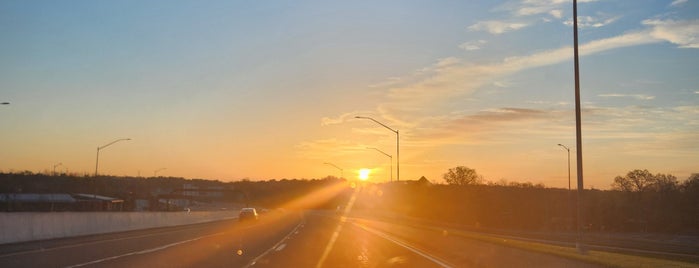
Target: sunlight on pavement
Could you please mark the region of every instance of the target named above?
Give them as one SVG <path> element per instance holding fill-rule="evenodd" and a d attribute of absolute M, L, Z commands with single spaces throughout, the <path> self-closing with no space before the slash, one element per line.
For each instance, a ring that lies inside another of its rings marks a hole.
<path fill-rule="evenodd" d="M 333 247 L 345 222 L 347 221 L 347 217 L 346 217 L 351 210 L 357 197 L 358 188 L 354 188 L 353 193 L 341 216 L 341 219 L 327 244 L 323 253 L 316 266 L 318 268 L 322 267 Z"/>

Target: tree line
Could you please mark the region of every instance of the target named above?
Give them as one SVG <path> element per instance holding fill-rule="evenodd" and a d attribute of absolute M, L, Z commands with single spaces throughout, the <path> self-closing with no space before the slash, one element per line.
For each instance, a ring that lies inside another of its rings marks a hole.
<path fill-rule="evenodd" d="M 446 184 L 432 184 L 425 180 L 361 185 L 352 189 L 352 183 L 332 176 L 320 179 L 290 179 L 259 181 L 244 180 L 231 182 L 167 177 L 139 178 L 130 177 L 90 176 L 81 177 L 64 175 L 52 176 L 28 173 L 0 173 L 0 193 L 92 193 L 125 199 L 125 211 L 137 199 L 152 199 L 178 193 L 185 183 L 201 187 L 212 186 L 224 189 L 220 201 L 242 203 L 253 206 L 271 208 L 282 207 L 304 209 L 334 209 L 339 206 L 346 206 L 356 188 L 359 194 L 354 209 L 393 213 L 431 220 L 485 228 L 495 228 L 540 231 L 573 231 L 576 222 L 577 194 L 573 191 L 526 183 L 487 183 L 475 172 L 455 170 L 444 174 L 465 174 L 473 177 L 463 181 L 456 176 Z M 584 190 L 581 206 L 585 230 L 599 232 L 636 232 L 699 233 L 699 174 L 692 174 L 688 179 L 681 181 L 667 174 L 653 174 L 645 170 L 634 170 L 614 179 L 610 190 Z"/>

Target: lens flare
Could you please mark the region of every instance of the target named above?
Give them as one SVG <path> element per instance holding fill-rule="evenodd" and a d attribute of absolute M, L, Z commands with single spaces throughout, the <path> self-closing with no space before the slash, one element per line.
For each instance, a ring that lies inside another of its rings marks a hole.
<path fill-rule="evenodd" d="M 364 181 L 369 179 L 369 175 L 371 171 L 372 170 L 364 168 L 359 170 L 359 179 Z"/>

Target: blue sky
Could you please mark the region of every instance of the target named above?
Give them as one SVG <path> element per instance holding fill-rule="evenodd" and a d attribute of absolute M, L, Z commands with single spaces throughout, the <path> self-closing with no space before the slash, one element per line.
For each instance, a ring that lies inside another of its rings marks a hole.
<path fill-rule="evenodd" d="M 371 168 L 377 182 L 389 178 L 389 159 L 365 147 L 376 147 L 395 156 L 395 135 L 370 121 L 353 119 L 358 115 L 373 117 L 401 132 L 401 179 L 416 179 L 423 175 L 436 182 L 447 169 L 461 164 L 475 169 L 488 180 L 531 181 L 557 187 L 567 186 L 566 157 L 558 142 L 574 147 L 572 36 L 572 2 L 554 0 L 527 0 L 519 1 L 353 1 L 339 4 L 322 1 L 263 2 L 259 1 L 69 1 L 3 1 L 0 5 L 0 100 L 13 103 L 0 107 L 0 119 L 6 129 L 0 136 L 0 170 L 47 170 L 57 163 L 72 172 L 93 172 L 96 147 L 127 136 L 133 140 L 113 145 L 100 155 L 100 173 L 119 175 L 151 175 L 154 170 L 168 168 L 157 174 L 227 180 L 240 179 L 314 178 L 338 174 L 325 161 L 344 167 L 348 178 L 361 168 Z M 685 178 L 698 171 L 699 147 L 699 2 L 681 1 L 579 1 L 579 10 L 585 185 L 606 189 L 616 176 L 638 168 Z"/>

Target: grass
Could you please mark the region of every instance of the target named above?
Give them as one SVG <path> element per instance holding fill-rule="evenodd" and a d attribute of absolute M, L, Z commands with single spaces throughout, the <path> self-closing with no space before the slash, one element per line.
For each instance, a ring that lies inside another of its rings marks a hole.
<path fill-rule="evenodd" d="M 586 254 L 580 254 L 577 249 L 573 248 L 525 241 L 508 239 L 468 232 L 456 231 L 452 230 L 450 234 L 486 242 L 532 251 L 539 252 L 601 265 L 612 267 L 699 267 L 699 263 L 694 263 L 641 256 L 609 252 L 588 250 Z"/>

